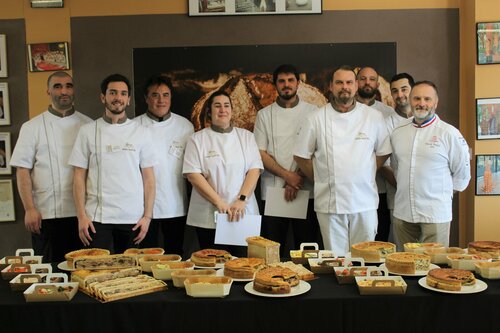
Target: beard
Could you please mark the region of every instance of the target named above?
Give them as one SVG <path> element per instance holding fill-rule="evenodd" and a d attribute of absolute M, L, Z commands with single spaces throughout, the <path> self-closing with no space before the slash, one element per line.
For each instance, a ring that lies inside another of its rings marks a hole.
<path fill-rule="evenodd" d="M 362 88 L 359 88 L 357 92 L 360 97 L 362 98 L 369 99 L 373 98 L 376 94 L 377 93 L 377 89 L 371 88 L 370 86 L 366 86 Z"/>
<path fill-rule="evenodd" d="M 117 115 L 119 115 L 123 113 L 124 112 L 126 107 L 124 103 L 116 102 L 108 103 L 110 102 L 105 102 L 105 106 L 107 110 L 109 110 L 112 114 Z"/>
<path fill-rule="evenodd" d="M 67 96 L 62 96 L 55 98 L 52 99 L 52 102 L 57 109 L 62 110 L 70 109 L 73 104 L 74 98 L 73 96 L 65 95 Z M 68 99 L 63 99 L 62 97 L 66 97 Z"/>
<path fill-rule="evenodd" d="M 332 94 L 333 96 L 334 102 L 337 104 L 343 105 L 352 104 L 353 100 L 354 102 L 354 97 L 351 93 L 351 91 L 345 90 L 341 90 L 338 95 Z"/>
<path fill-rule="evenodd" d="M 412 112 L 415 119 L 420 121 L 422 122 L 431 118 L 435 111 L 435 109 L 431 107 L 415 107 L 417 108 L 412 108 Z"/>
<path fill-rule="evenodd" d="M 284 100 L 290 100 L 296 96 L 297 95 L 297 91 L 294 91 L 290 89 L 291 90 L 285 91 L 283 91 L 278 93 L 280 98 Z"/>

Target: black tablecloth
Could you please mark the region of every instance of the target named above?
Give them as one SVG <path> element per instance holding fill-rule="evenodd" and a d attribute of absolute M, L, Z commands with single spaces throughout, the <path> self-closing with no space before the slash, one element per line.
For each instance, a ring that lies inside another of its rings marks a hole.
<path fill-rule="evenodd" d="M 233 282 L 230 295 L 225 298 L 196 299 L 188 297 L 183 289 L 178 289 L 169 284 L 169 290 L 161 292 L 103 304 L 79 291 L 71 302 L 26 303 L 21 292 L 12 292 L 7 281 L 0 281 L 0 321 L 3 332 L 202 332 L 314 332 L 471 332 L 500 332 L 500 280 L 483 280 L 489 285 L 486 291 L 476 294 L 460 295 L 440 293 L 425 289 L 418 285 L 418 277 L 405 278 L 408 288 L 405 295 L 390 295 L 360 296 L 355 285 L 339 285 L 333 275 L 320 275 L 317 279 L 310 281 L 312 289 L 303 295 L 285 298 L 270 298 L 251 295 L 244 290 L 245 283 Z"/>

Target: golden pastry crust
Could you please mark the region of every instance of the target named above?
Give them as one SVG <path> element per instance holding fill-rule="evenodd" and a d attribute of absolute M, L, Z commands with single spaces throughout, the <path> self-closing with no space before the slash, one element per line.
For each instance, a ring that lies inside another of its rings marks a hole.
<path fill-rule="evenodd" d="M 195 265 L 203 267 L 215 267 L 216 264 L 220 263 L 224 263 L 232 259 L 232 255 L 228 252 L 224 250 L 212 249 L 203 249 L 192 253 L 191 257 L 191 261 L 195 263 Z"/>
<path fill-rule="evenodd" d="M 65 259 L 67 260 L 68 266 L 72 267 L 75 258 L 85 256 L 95 256 L 110 255 L 110 251 L 106 249 L 94 248 L 91 248 L 87 249 L 83 249 L 72 251 L 66 254 L 65 255 Z"/>
<path fill-rule="evenodd" d="M 253 285 L 254 289 L 260 292 L 274 294 L 282 294 L 291 292 L 291 287 L 297 286 L 300 281 L 298 275 L 290 269 L 281 267 L 265 267 L 257 272 L 255 276 L 254 284 Z"/>
<path fill-rule="evenodd" d="M 387 255 L 386 258 L 385 264 L 387 268 L 391 273 L 406 274 L 416 274 L 416 271 L 427 271 L 429 268 L 431 256 L 417 253 L 407 252 L 396 252 Z"/>
<path fill-rule="evenodd" d="M 270 240 L 260 236 L 252 236 L 254 237 L 250 237 L 246 238 L 246 242 L 249 244 L 266 247 L 269 246 L 274 246 L 279 245 L 281 244 L 271 240 Z"/>
<path fill-rule="evenodd" d="M 125 249 L 124 254 L 141 255 L 163 255 L 165 251 L 164 250 L 163 248 L 140 248 L 142 249 L 136 248 L 130 248 L 126 250 Z"/>
<path fill-rule="evenodd" d="M 379 262 L 386 257 L 387 254 L 395 252 L 396 248 L 395 244 L 389 242 L 373 241 L 363 242 L 355 244 L 351 246 L 351 257 L 360 257 L 368 261 L 375 262 Z"/>
<path fill-rule="evenodd" d="M 260 258 L 238 258 L 226 262 L 224 266 L 224 275 L 234 278 L 241 279 L 252 279 L 256 271 L 264 265 L 264 259 Z"/>
<path fill-rule="evenodd" d="M 428 285 L 435 288 L 440 289 L 451 291 L 460 291 L 463 286 L 468 286 L 473 285 L 476 283 L 474 275 L 472 272 L 466 270 L 456 269 L 442 268 L 437 269 L 433 269 L 428 272 L 426 279 Z"/>
<path fill-rule="evenodd" d="M 491 255 L 495 258 L 500 258 L 500 242 L 492 241 L 477 241 L 473 242 L 470 242 L 468 246 L 468 251 L 472 254 L 476 254 L 487 253 Z"/>

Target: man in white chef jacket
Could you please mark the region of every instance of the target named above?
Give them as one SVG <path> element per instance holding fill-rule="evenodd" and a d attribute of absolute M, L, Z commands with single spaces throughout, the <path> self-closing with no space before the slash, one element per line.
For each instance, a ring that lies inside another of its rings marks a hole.
<path fill-rule="evenodd" d="M 152 218 L 155 193 L 155 180 L 153 167 L 156 163 L 156 159 L 151 132 L 145 127 L 127 118 L 125 111 L 130 102 L 131 86 L 127 78 L 119 74 L 114 74 L 105 78 L 101 84 L 101 100 L 105 108 L 103 117 L 82 127 L 78 134 L 69 162 L 74 168 L 74 195 L 78 219 L 79 237 L 84 245 L 108 249 L 115 253 L 121 253 L 128 248 L 141 243 L 146 235 Z"/>
<path fill-rule="evenodd" d="M 67 164 L 79 127 L 93 120 L 74 110 L 74 86 L 72 77 L 64 72 L 55 72 L 48 77 L 47 84 L 47 93 L 50 99 L 48 110 L 26 122 L 22 127 L 10 161 L 11 165 L 16 167 L 16 175 L 18 188 L 25 211 L 25 228 L 32 233 L 32 243 L 36 254 L 43 255 L 46 262 L 58 262 L 64 260 L 64 254 L 81 247 L 78 236 L 78 225 L 72 193 L 73 183 L 73 168 Z"/>
<path fill-rule="evenodd" d="M 391 148 L 387 141 L 388 132 L 382 114 L 355 100 L 357 88 L 356 73 L 348 66 L 342 66 L 333 72 L 329 87 L 332 94 L 332 101 L 305 119 L 296 137 L 294 155 L 300 168 L 309 178 L 314 180 L 315 207 L 325 248 L 332 250 L 338 255 L 345 255 L 349 250 L 351 245 L 355 243 L 374 240 L 377 228 L 377 217 L 378 197 L 374 174 L 391 153 Z"/>
<path fill-rule="evenodd" d="M 385 119 L 396 113 L 393 108 L 375 99 L 380 85 L 378 73 L 371 67 L 363 67 L 358 71 L 357 75 L 358 91 L 357 89 L 356 100 L 359 102 L 369 106 L 374 109 L 382 113 Z M 384 176 L 377 172 L 376 181 L 379 198 L 379 205 L 377 210 L 378 222 L 377 234 L 375 239 L 381 241 L 388 241 L 391 220 L 390 217 L 390 212 L 387 206 L 387 191 Z"/>
<path fill-rule="evenodd" d="M 171 105 L 173 88 L 170 79 L 162 75 L 149 78 L 145 85 L 144 96 L 148 109 L 146 113 L 133 120 L 149 128 L 153 138 L 154 147 L 157 154 L 158 163 L 154 168 L 156 183 L 156 194 L 152 220 L 146 238 L 141 242 L 141 247 L 158 247 L 160 230 L 163 237 L 163 246 L 166 252 L 182 255 L 187 211 L 187 188 L 185 179 L 182 174 L 182 168 L 185 148 L 188 139 L 195 132 L 192 123 L 185 118 L 176 114 L 171 111 Z"/>
<path fill-rule="evenodd" d="M 452 219 L 452 202 L 454 191 L 464 191 L 470 180 L 470 160 L 467 143 L 461 134 L 457 129 L 441 120 L 435 113 L 438 103 L 438 92 L 435 84 L 429 81 L 421 81 L 414 84 L 410 97 L 410 102 L 413 113 L 413 121 L 396 128 L 391 135 L 390 139 L 393 150 L 392 160 L 397 183 L 394 213 L 394 227 L 398 248 L 402 248 L 403 244 L 409 242 L 438 242 L 448 246 L 449 240 L 450 223 Z"/>
<path fill-rule="evenodd" d="M 273 80 L 278 96 L 275 102 L 259 111 L 255 123 L 254 134 L 261 155 L 265 170 L 261 178 L 261 195 L 265 204 L 266 196 L 268 188 L 284 188 L 284 200 L 291 202 L 295 200 L 299 190 L 307 190 L 310 194 L 306 220 L 263 215 L 261 236 L 280 243 L 281 258 L 285 256 L 286 244 L 289 226 L 293 227 L 294 249 L 299 249 L 301 243 L 310 242 L 318 242 L 319 226 L 314 211 L 314 200 L 313 185 L 298 168 L 293 158 L 294 140 L 299 123 L 303 121 L 306 116 L 316 111 L 317 107 L 301 100 L 297 94 L 299 86 L 299 71 L 292 65 L 287 64 L 277 67 L 273 74 Z"/>

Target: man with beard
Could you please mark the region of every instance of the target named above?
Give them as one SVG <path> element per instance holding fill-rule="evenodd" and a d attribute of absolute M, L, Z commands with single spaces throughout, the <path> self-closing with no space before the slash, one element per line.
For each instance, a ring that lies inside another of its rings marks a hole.
<path fill-rule="evenodd" d="M 326 249 L 333 250 L 336 255 L 345 255 L 352 244 L 374 240 L 377 226 L 377 214 L 378 198 L 375 177 L 377 167 L 381 166 L 391 153 L 391 149 L 387 139 L 388 133 L 382 114 L 355 100 L 357 88 L 356 76 L 351 67 L 343 66 L 333 72 L 329 87 L 332 94 L 331 102 L 326 105 L 303 121 L 298 132 L 294 153 L 298 166 L 307 177 L 314 181 L 315 207 L 324 243 Z"/>
<path fill-rule="evenodd" d="M 156 163 L 153 143 L 150 131 L 138 123 L 127 119 L 125 111 L 130 102 L 130 84 L 127 78 L 119 74 L 114 74 L 105 78 L 101 84 L 101 100 L 105 107 L 104 115 L 94 122 L 83 126 L 79 132 L 69 162 L 74 168 L 74 196 L 77 212 L 79 236 L 82 243 L 86 246 L 108 249 L 113 253 L 121 253 L 128 248 L 140 243 L 146 235 L 152 218 L 155 193 L 155 180 L 153 168 Z"/>
<path fill-rule="evenodd" d="M 64 254 L 79 248 L 78 229 L 75 206 L 72 195 L 73 181 L 73 168 L 68 165 L 68 159 L 80 127 L 93 120 L 74 110 L 74 86 L 72 77 L 64 72 L 55 72 L 47 79 L 47 93 L 50 99 L 48 110 L 23 124 L 10 163 L 16 168 L 17 186 L 25 211 L 25 228 L 32 233 L 32 243 L 35 253 L 43 256 L 45 262 L 59 262 L 64 260 Z"/>
<path fill-rule="evenodd" d="M 395 113 L 392 108 L 381 102 L 376 100 L 379 84 L 379 77 L 377 72 L 371 67 L 364 67 L 359 70 L 357 77 L 358 88 L 356 97 L 357 101 L 369 106 L 381 112 L 385 118 L 389 117 Z M 384 176 L 378 172 L 376 176 L 376 181 L 379 198 L 379 204 L 377 210 L 378 221 L 377 234 L 375 239 L 379 241 L 387 241 L 389 237 L 391 219 L 390 216 L 390 212 L 387 205 L 387 191 Z"/>
<path fill-rule="evenodd" d="M 147 112 L 133 120 L 148 127 L 153 137 L 155 149 L 157 153 L 158 163 L 154 168 L 156 183 L 156 192 L 153 216 L 147 235 L 141 244 L 142 247 L 159 247 L 159 234 L 162 233 L 163 246 L 167 253 L 174 253 L 182 255 L 183 249 L 184 232 L 187 212 L 187 188 L 185 179 L 182 174 L 183 157 L 187 141 L 194 132 L 193 125 L 183 117 L 171 112 L 172 84 L 169 78 L 160 75 L 152 77 L 145 83 L 144 96 L 148 107 Z"/>
<path fill-rule="evenodd" d="M 294 140 L 298 126 L 308 115 L 317 111 L 317 107 L 299 99 L 297 92 L 300 84 L 298 71 L 294 66 L 286 64 L 278 67 L 273 74 L 273 80 L 278 96 L 274 103 L 259 111 L 257 115 L 254 131 L 255 138 L 260 151 L 265 170 L 261 180 L 261 196 L 265 204 L 268 190 L 274 188 L 284 188 L 284 200 L 288 202 L 294 202 L 300 189 L 309 191 L 309 200 L 306 220 L 264 215 L 262 221 L 262 235 L 281 244 L 281 257 L 285 256 L 286 244 L 289 226 L 291 225 L 293 232 L 295 249 L 299 248 L 301 243 L 308 242 L 316 242 L 320 239 L 318 223 L 314 213 L 313 190 L 313 183 L 304 177 L 293 158 Z"/>
<path fill-rule="evenodd" d="M 470 171 L 468 145 L 463 137 L 457 129 L 441 120 L 435 113 L 438 103 L 438 92 L 435 84 L 429 81 L 416 82 L 410 94 L 410 102 L 413 113 L 413 120 L 396 128 L 390 136 L 390 141 L 393 148 L 392 163 L 394 167 L 397 183 L 394 213 L 394 230 L 398 248 L 402 248 L 404 243 L 413 242 L 438 242 L 448 247 L 449 239 L 450 223 L 452 219 L 452 200 L 454 191 L 463 191 L 468 185 L 470 178 Z"/>

